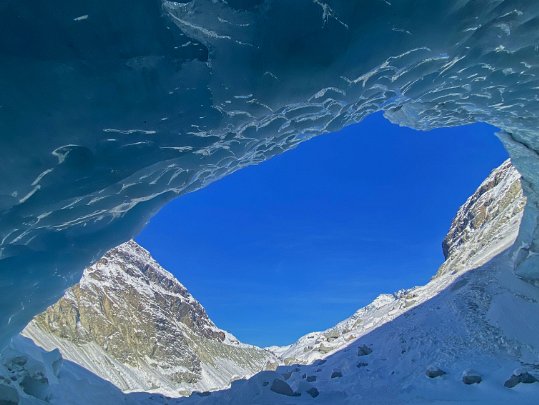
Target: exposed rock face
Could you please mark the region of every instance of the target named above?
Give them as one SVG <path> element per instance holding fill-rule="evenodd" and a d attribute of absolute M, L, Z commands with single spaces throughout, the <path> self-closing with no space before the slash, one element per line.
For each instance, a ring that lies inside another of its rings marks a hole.
<path fill-rule="evenodd" d="M 275 360 L 267 351 L 241 343 L 228 333 L 217 328 L 209 318 L 205 310 L 179 282 L 153 259 L 148 252 L 134 242 L 130 241 L 112 250 L 85 272 L 81 282 L 66 292 L 64 297 L 35 319 L 23 333 L 48 349 L 58 346 L 65 357 L 82 365 L 127 391 L 136 390 L 147 390 L 167 393 L 171 395 L 185 394 L 193 390 L 209 390 L 225 387 L 235 378 L 249 376 L 263 369 L 268 361 Z"/>
<path fill-rule="evenodd" d="M 492 172 L 471 197 L 460 207 L 442 244 L 443 251 L 446 260 L 437 273 L 438 276 L 448 271 L 457 272 L 466 268 L 475 267 L 485 263 L 484 251 L 495 249 L 497 245 L 504 248 L 505 244 L 503 239 L 509 237 L 514 238 L 514 234 L 506 232 L 508 228 L 515 229 L 515 223 L 520 222 L 526 202 L 520 180 L 520 175 L 508 160 Z"/>

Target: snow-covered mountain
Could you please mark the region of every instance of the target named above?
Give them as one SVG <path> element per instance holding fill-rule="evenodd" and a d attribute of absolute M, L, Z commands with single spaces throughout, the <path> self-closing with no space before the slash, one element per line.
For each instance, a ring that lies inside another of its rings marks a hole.
<path fill-rule="evenodd" d="M 500 252 L 507 247 L 509 241 L 513 240 L 518 229 L 526 202 L 523 192 L 518 171 L 512 165 L 508 159 L 489 175 L 472 196 L 460 207 L 442 244 L 445 261 L 437 272 L 437 276 L 450 272 L 456 272 L 477 267 L 483 264 L 495 254 Z"/>
<path fill-rule="evenodd" d="M 231 334 L 216 327 L 202 306 L 173 275 L 162 268 L 146 250 L 132 240 L 112 250 L 85 271 L 80 283 L 67 291 L 63 298 L 34 319 L 22 333 L 47 350 L 59 348 L 63 357 L 81 365 L 126 391 L 139 391 L 160 392 L 171 396 L 186 395 L 193 391 L 208 391 L 227 387 L 232 380 L 251 376 L 277 360 L 268 351 L 241 343 Z"/>
<path fill-rule="evenodd" d="M 230 389 L 204 398 L 190 397 L 184 403 L 190 405 L 256 404 L 260 405 L 316 403 L 329 404 L 445 404 L 452 403 L 497 404 L 538 404 L 539 391 L 539 289 L 515 275 L 513 269 L 515 259 L 510 248 L 517 236 L 525 203 L 518 174 L 508 161 L 491 174 L 459 211 L 444 242 L 447 259 L 439 272 L 427 285 L 389 295 L 382 295 L 348 319 L 325 331 L 306 335 L 292 346 L 271 349 L 290 365 L 260 373 L 249 380 L 235 382 Z"/>
<path fill-rule="evenodd" d="M 360 309 L 349 318 L 324 331 L 309 333 L 291 345 L 283 347 L 268 347 L 286 364 L 308 364 L 318 359 L 322 359 L 346 346 L 351 342 L 430 299 L 448 286 L 458 273 L 478 267 L 500 252 L 509 247 L 516 237 L 526 200 L 523 195 L 520 183 L 520 175 L 508 160 L 493 171 L 459 210 L 442 245 L 446 259 L 431 282 L 424 286 L 399 291 L 393 294 L 382 294 L 370 304 Z M 451 272 L 451 276 L 443 277 Z"/>

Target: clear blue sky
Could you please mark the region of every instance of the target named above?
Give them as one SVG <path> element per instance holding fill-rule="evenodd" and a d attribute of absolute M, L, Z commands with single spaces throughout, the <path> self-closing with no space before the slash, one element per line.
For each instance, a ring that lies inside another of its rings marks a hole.
<path fill-rule="evenodd" d="M 392 125 L 378 113 L 357 125 L 337 133 L 318 137 L 265 163 L 244 169 L 192 194 L 183 196 L 161 210 L 136 239 L 164 266 L 174 274 L 205 307 L 215 323 L 246 342 L 263 346 L 290 343 L 305 333 L 330 327 L 370 302 L 379 294 L 426 283 L 443 260 L 441 242 L 457 209 L 489 173 L 507 157 L 492 127 L 483 124 L 421 132 Z"/>

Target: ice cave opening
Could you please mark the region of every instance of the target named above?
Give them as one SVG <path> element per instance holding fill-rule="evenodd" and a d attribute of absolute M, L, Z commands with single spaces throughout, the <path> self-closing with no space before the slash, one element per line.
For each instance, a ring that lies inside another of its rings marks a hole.
<path fill-rule="evenodd" d="M 495 317 L 505 332 L 495 345 L 515 339 L 521 342 L 518 354 L 507 344 L 504 358 L 536 364 L 529 356 L 539 344 L 530 341 L 535 319 L 532 309 L 539 276 L 539 109 L 539 2 L 504 0 L 461 0 L 454 2 L 423 0 L 379 1 L 319 0 L 198 0 L 166 1 L 97 0 L 90 2 L 56 1 L 53 8 L 48 1 L 0 0 L 0 156 L 2 180 L 0 189 L 0 347 L 4 347 L 37 314 L 60 298 L 66 289 L 79 281 L 84 268 L 136 234 L 160 207 L 180 195 L 195 191 L 246 166 L 262 162 L 318 135 L 343 129 L 378 111 L 395 124 L 423 130 L 481 122 L 500 128 L 499 136 L 520 176 L 527 202 L 518 235 L 510 251 L 491 267 L 499 285 L 493 310 L 486 315 Z M 481 298 L 492 278 L 480 270 L 445 295 L 451 299 L 467 290 L 471 308 L 483 308 Z M 302 398 L 327 395 L 327 402 L 347 395 L 346 390 L 332 391 L 331 381 L 346 381 L 356 374 L 330 369 L 316 392 L 294 379 Z M 275 383 L 259 379 L 239 384 L 248 395 L 272 389 L 294 396 L 296 392 L 277 377 Z M 34 375 L 21 377 L 27 390 L 46 398 L 44 378 Z M 499 388 L 515 363 L 496 358 L 504 367 L 490 367 Z M 473 369 L 453 369 L 451 375 L 463 374 L 458 384 L 475 385 L 481 378 Z M 525 315 L 527 322 L 511 324 L 504 312 L 513 310 L 513 314 Z M 479 332 L 472 336 L 479 349 L 488 346 Z M 516 372 L 508 385 L 530 378 L 524 373 Z M 408 393 L 424 379 L 404 383 Z M 438 391 L 429 385 L 425 390 L 433 397 Z M 338 355 L 327 365 L 337 368 Z M 513 393 L 498 392 L 506 401 Z M 512 270 L 503 276 L 499 266 Z M 17 396 L 9 386 L 5 395 Z M 456 308 L 465 301 L 452 300 Z M 348 397 L 350 404 L 361 397 Z"/>
<path fill-rule="evenodd" d="M 444 260 L 441 244 L 458 209 L 491 172 L 507 159 L 507 153 L 495 135 L 500 130 L 484 124 L 479 124 L 429 131 L 416 131 L 391 124 L 379 113 L 337 133 L 316 138 L 270 160 L 241 170 L 204 188 L 167 204 L 148 223 L 135 240 L 150 252 L 157 261 L 176 276 L 201 303 L 217 325 L 231 332 L 241 340 L 261 347 L 290 344 L 309 332 L 327 329 L 374 300 L 378 295 L 425 284 L 433 277 Z"/>

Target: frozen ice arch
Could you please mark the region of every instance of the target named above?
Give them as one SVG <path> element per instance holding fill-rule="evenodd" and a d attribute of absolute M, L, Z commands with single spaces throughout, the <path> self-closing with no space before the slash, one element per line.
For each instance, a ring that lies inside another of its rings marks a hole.
<path fill-rule="evenodd" d="M 413 1 L 409 0 L 299 0 L 159 1 L 97 0 L 90 2 L 1 0 L 0 5 L 0 156 L 2 180 L 0 187 L 0 341 L 2 345 L 34 315 L 59 298 L 64 289 L 77 281 L 83 268 L 112 247 L 130 238 L 161 205 L 181 194 L 192 191 L 242 167 L 262 161 L 309 138 L 357 122 L 374 111 L 382 110 L 394 123 L 422 129 L 484 121 L 503 129 L 501 137 L 521 175 L 529 203 L 515 250 L 518 274 L 531 280 L 539 280 L 539 233 L 537 216 L 539 201 L 539 136 L 539 2 L 508 0 Z"/>

